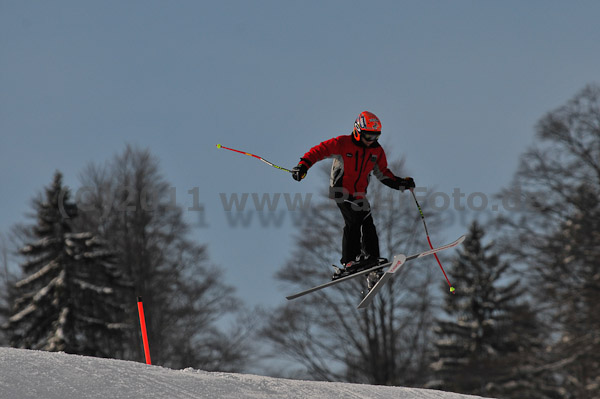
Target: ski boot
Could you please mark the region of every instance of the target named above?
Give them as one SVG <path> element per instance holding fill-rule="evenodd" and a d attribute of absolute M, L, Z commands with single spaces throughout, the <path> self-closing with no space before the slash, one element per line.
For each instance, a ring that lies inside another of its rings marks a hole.
<path fill-rule="evenodd" d="M 366 290 L 361 291 L 364 297 L 374 287 L 385 273 L 382 267 L 373 271 L 369 273 L 366 277 L 367 282 L 367 286 Z M 388 259 L 384 258 L 378 258 L 378 264 L 382 265 L 388 263 L 389 263 Z"/>
<path fill-rule="evenodd" d="M 367 293 L 376 285 L 380 278 L 384 275 L 384 271 L 381 269 L 377 269 L 367 275 Z"/>
<path fill-rule="evenodd" d="M 334 265 L 334 273 L 331 280 L 333 280 L 353 274 L 373 267 L 379 264 L 383 264 L 388 262 L 386 258 L 379 258 L 371 257 L 368 255 L 362 254 L 357 256 L 355 261 L 351 261 L 345 264 L 343 268 L 338 267 Z"/>
<path fill-rule="evenodd" d="M 331 280 L 335 280 L 339 278 L 348 276 L 352 274 L 369 268 L 376 264 L 376 259 L 364 254 L 359 254 L 354 261 L 347 262 L 342 268 L 334 266 L 334 273 Z"/>

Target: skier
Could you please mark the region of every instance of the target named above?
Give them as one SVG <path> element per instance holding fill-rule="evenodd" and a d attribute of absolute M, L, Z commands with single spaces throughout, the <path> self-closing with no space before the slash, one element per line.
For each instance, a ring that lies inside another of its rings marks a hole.
<path fill-rule="evenodd" d="M 297 166 L 292 169 L 292 177 L 299 182 L 305 178 L 308 170 L 317 162 L 329 157 L 333 158 L 330 181 L 330 198 L 334 199 L 342 214 L 345 224 L 343 231 L 341 263 L 344 269 L 336 268 L 333 279 L 387 262 L 386 258 L 380 258 L 379 242 L 370 207 L 366 194 L 371 172 L 384 184 L 394 189 L 402 191 L 416 187 L 412 177 L 401 178 L 394 175 L 388 168 L 384 150 L 377 141 L 381 133 L 381 122 L 375 114 L 364 110 L 355 120 L 353 132 L 349 135 L 344 135 L 327 140 L 312 148 L 303 156 Z"/>

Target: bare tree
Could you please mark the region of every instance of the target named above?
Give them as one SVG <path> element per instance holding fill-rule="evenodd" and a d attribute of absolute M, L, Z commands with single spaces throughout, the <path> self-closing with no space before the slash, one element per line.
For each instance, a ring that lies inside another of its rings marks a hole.
<path fill-rule="evenodd" d="M 516 207 L 511 215 L 500 220 L 505 232 L 504 239 L 507 251 L 522 263 L 521 270 L 533 288 L 531 292 L 538 302 L 537 310 L 556 333 L 551 346 L 555 364 L 561 363 L 560 373 L 564 382 L 564 398 L 596 398 L 600 393 L 600 320 L 597 316 L 600 312 L 600 205 L 600 85 L 588 85 L 564 105 L 544 116 L 537 125 L 536 142 L 522 155 L 520 165 L 511 188 L 503 191 L 502 196 Z M 557 373 L 557 369 L 549 365 L 548 372 Z"/>
<path fill-rule="evenodd" d="M 130 321 L 134 326 L 137 322 L 136 296 L 142 296 L 146 313 L 151 353 L 154 363 L 178 368 L 191 366 L 204 369 L 239 370 L 244 366 L 244 350 L 232 351 L 233 345 L 242 346 L 243 335 L 230 336 L 216 326 L 217 321 L 226 315 L 235 313 L 239 305 L 232 288 L 223 283 L 221 270 L 210 263 L 205 246 L 189 240 L 189 227 L 184 221 L 181 207 L 174 203 L 169 183 L 160 175 L 158 160 L 147 151 L 128 146 L 125 150 L 105 166 L 91 165 L 81 174 L 81 219 L 86 228 L 97 232 L 105 238 L 118 253 L 118 262 L 132 282 L 134 287 L 128 300 L 131 304 Z M 143 360 L 138 334 L 134 333 L 130 338 L 131 358 Z"/>
<path fill-rule="evenodd" d="M 422 385 L 428 376 L 427 354 L 430 349 L 430 335 L 434 308 L 433 279 L 438 276 L 432 262 L 416 261 L 403 267 L 395 281 L 390 281 L 367 310 L 357 310 L 356 305 L 360 302 L 365 285 L 364 279 L 360 278 L 306 296 L 279 308 L 274 312 L 264 334 L 277 350 L 302 365 L 307 375 L 316 379 L 394 385 Z M 330 280 L 332 270 L 328 265 L 338 263 L 341 255 L 340 244 L 343 221 L 335 204 L 330 199 L 323 199 L 311 209 L 297 237 L 297 245 L 292 258 L 276 276 L 286 283 L 288 290 L 298 290 Z M 378 184 L 371 184 L 369 193 L 383 254 L 411 253 L 424 248 L 419 216 L 410 194 L 390 190 Z M 433 212 L 428 215 L 432 227 L 439 221 Z M 392 164 L 392 169 L 398 171 L 403 169 L 402 161 Z"/>

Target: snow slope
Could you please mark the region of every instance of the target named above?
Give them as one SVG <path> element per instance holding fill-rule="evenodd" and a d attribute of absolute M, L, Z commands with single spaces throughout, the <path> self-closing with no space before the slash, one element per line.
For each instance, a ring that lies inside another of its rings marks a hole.
<path fill-rule="evenodd" d="M 339 383 L 306 381 L 274 378 L 252 375 L 200 371 L 192 369 L 174 370 L 127 361 L 87 357 L 74 355 L 8 348 L 0 348 L 0 399 L 77 399 L 100 398 L 106 399 L 131 398 L 158 399 L 193 398 L 210 398 L 303 399 L 307 398 L 330 399 L 348 398 L 357 399 L 375 398 L 420 399 L 464 399 L 477 397 L 431 390 Z"/>

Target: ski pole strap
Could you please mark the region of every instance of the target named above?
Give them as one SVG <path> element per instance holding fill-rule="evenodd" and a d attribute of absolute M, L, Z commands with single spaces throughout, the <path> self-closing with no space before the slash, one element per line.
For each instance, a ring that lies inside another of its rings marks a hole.
<path fill-rule="evenodd" d="M 293 173 L 292 170 L 279 166 L 257 155 L 250 153 L 230 148 L 220 145 L 222 144 L 216 144 L 217 148 L 222 148 L 231 151 L 239 153 L 245 155 L 253 157 L 275 168 L 291 173 Z"/>

